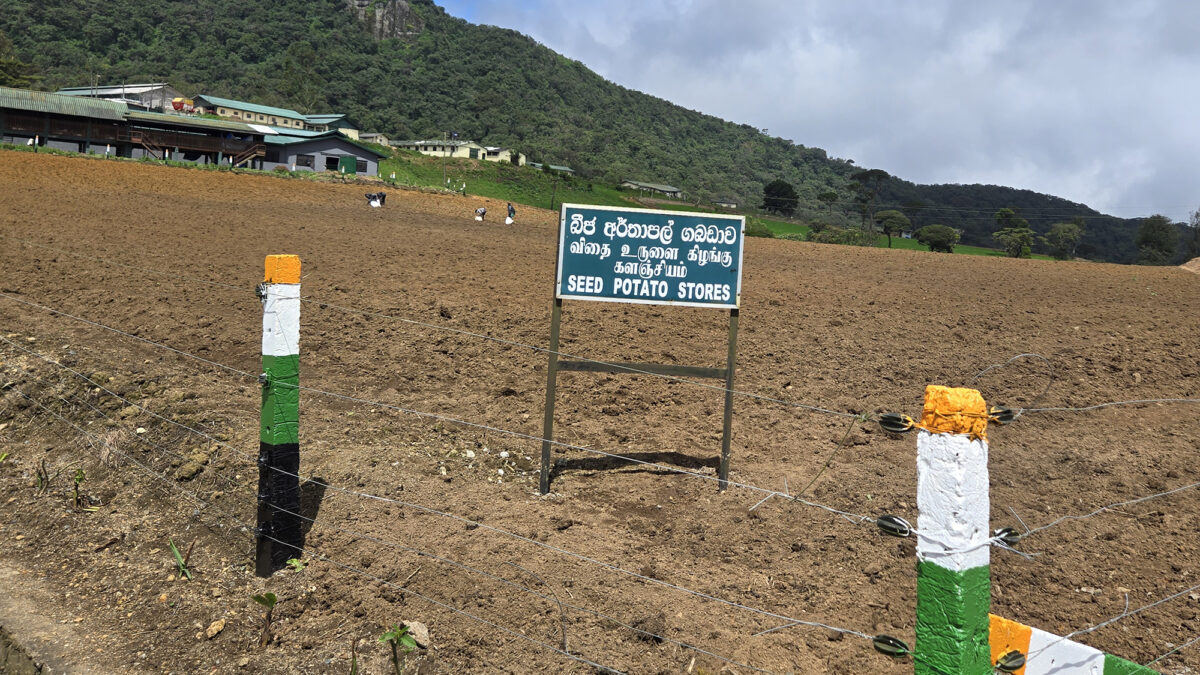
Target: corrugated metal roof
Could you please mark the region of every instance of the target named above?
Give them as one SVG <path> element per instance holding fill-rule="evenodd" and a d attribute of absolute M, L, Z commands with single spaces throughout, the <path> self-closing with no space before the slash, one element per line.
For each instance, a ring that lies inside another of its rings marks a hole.
<path fill-rule="evenodd" d="M 404 141 L 391 141 L 390 145 L 402 147 L 411 146 L 429 146 L 474 147 L 482 149 L 484 147 L 473 141 L 447 140 L 406 140 Z"/>
<path fill-rule="evenodd" d="M 0 107 L 37 112 L 122 121 L 128 108 L 124 103 L 44 92 L 0 87 Z"/>
<path fill-rule="evenodd" d="M 265 127 L 271 129 L 274 133 L 285 136 L 304 138 L 309 138 L 334 133 L 329 131 L 319 131 L 305 130 L 286 127 L 270 126 Z"/>
<path fill-rule="evenodd" d="M 127 119 L 148 122 L 153 122 L 201 128 L 214 129 L 244 133 L 262 134 L 263 132 L 255 129 L 251 126 L 240 122 L 225 120 L 216 120 L 199 117 L 131 110 L 126 115 Z"/>
<path fill-rule="evenodd" d="M 381 158 L 385 158 L 389 156 L 361 143 L 355 141 L 336 131 L 319 132 L 314 136 L 305 137 L 280 135 L 274 136 L 267 136 L 264 140 L 267 145 L 284 146 L 292 145 L 327 139 L 335 139 L 354 146 Z"/>
<path fill-rule="evenodd" d="M 75 87 L 63 88 L 55 92 L 63 95 L 86 96 L 104 96 L 138 94 L 165 88 L 170 88 L 167 83 L 147 83 L 145 84 L 107 85 L 92 87 Z"/>
<path fill-rule="evenodd" d="M 198 105 L 201 100 L 220 106 L 251 112 L 304 121 L 308 118 L 293 110 L 279 108 L 205 95 L 195 96 L 195 100 Z"/>
<path fill-rule="evenodd" d="M 550 164 L 549 168 L 556 171 L 573 173 L 576 171 L 570 167 Z M 530 162 L 526 165 L 536 169 L 540 169 L 544 166 L 542 163 Z"/>
<path fill-rule="evenodd" d="M 662 192 L 681 192 L 678 188 L 669 185 L 648 183 L 637 181 L 627 180 L 623 182 L 636 186 L 640 188 Z"/>
<path fill-rule="evenodd" d="M 326 124 L 337 121 L 346 117 L 346 114 L 319 114 L 315 115 L 308 115 L 304 116 L 305 120 L 311 123 L 318 124 Z"/>

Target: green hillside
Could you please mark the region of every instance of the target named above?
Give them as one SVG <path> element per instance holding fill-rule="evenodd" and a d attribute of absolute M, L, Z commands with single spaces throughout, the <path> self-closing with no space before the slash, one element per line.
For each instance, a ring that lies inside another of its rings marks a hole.
<path fill-rule="evenodd" d="M 429 0 L 373 0 L 358 17 L 350 0 L 0 0 L 0 29 L 12 39 L 17 56 L 36 65 L 42 89 L 100 83 L 166 81 L 190 95 L 204 93 L 294 108 L 304 112 L 344 112 L 363 129 L 384 132 L 393 138 L 432 139 L 452 130 L 462 137 L 523 150 L 534 161 L 571 165 L 583 180 L 608 189 L 624 178 L 677 185 L 694 200 L 733 199 L 752 208 L 761 202 L 763 185 L 778 178 L 795 185 L 799 198 L 797 217 L 845 225 L 859 220 L 847 178 L 859 169 L 852 161 L 828 157 L 825 151 L 769 136 L 752 127 L 724 121 L 608 82 L 580 63 L 564 57 L 511 30 L 471 24 L 450 16 Z M 1038 193 L 994 186 L 917 185 L 893 178 L 881 187 L 878 209 L 922 202 L 913 219 L 917 225 L 940 223 L 963 229 L 962 244 L 992 246 L 993 213 L 1004 206 L 1018 209 L 1039 234 L 1052 224 L 1082 215 L 1087 229 L 1078 253 L 1099 259 L 1129 263 L 1136 255 L 1133 238 L 1136 222 L 1106 217 L 1082 205 Z M 818 196 L 832 193 L 837 197 L 824 203 Z"/>

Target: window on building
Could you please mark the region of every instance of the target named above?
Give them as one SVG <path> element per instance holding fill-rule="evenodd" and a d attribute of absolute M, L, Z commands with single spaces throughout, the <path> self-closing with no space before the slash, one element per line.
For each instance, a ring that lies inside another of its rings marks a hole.
<path fill-rule="evenodd" d="M 469 155 L 470 159 L 478 159 L 479 157 L 479 153 L 477 149 L 473 148 L 472 147 L 469 151 Z"/>
<path fill-rule="evenodd" d="M 310 169 L 314 169 L 314 161 L 315 159 L 313 155 L 300 154 L 296 156 L 296 160 L 295 163 L 297 167 L 305 167 Z"/>
<path fill-rule="evenodd" d="M 259 114 L 258 116 L 258 120 L 260 121 L 264 121 L 266 120 L 266 116 L 262 114 Z"/>
<path fill-rule="evenodd" d="M 356 159 L 356 172 L 361 173 L 366 173 L 368 170 L 368 162 L 363 159 Z"/>
<path fill-rule="evenodd" d="M 228 113 L 227 109 L 222 108 L 218 108 L 218 114 L 223 115 L 227 115 Z"/>
<path fill-rule="evenodd" d="M 338 171 L 338 166 L 339 158 L 336 156 L 326 156 L 325 161 L 325 169 L 329 171 Z"/>

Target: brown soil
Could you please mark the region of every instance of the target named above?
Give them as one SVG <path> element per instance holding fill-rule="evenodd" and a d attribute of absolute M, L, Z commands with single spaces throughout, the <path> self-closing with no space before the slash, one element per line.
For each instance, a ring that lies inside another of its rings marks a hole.
<path fill-rule="evenodd" d="M 484 527 L 338 491 L 307 489 L 308 567 L 259 581 L 248 570 L 254 546 L 239 524 L 254 522 L 259 390 L 255 380 L 0 295 L 0 495 L 0 554 L 4 585 L 26 604 L 0 603 L 0 621 L 37 653 L 46 663 L 84 663 L 97 672 L 349 673 L 350 644 L 357 639 L 365 672 L 386 673 L 384 627 L 405 619 L 429 625 L 434 647 L 408 659 L 421 672 L 588 672 L 588 667 L 514 635 L 562 648 L 564 620 L 557 605 L 496 578 L 613 618 L 566 609 L 565 632 L 570 654 L 628 672 L 747 672 L 679 642 L 775 673 L 911 673 L 911 661 L 890 662 L 862 638 L 803 625 L 755 636 L 786 621 L 686 594 L 498 533 L 491 526 L 650 577 L 775 614 L 914 641 L 914 543 L 778 497 L 751 511 L 762 494 L 656 468 L 560 448 L 552 496 L 537 496 L 536 441 L 308 392 L 302 393 L 302 471 L 334 486 L 449 512 Z M 512 343 L 544 347 L 548 340 L 555 244 L 555 214 L 522 207 L 518 227 L 471 220 L 480 199 L 392 191 L 384 209 L 368 209 L 362 187 L 5 152 L 0 153 L 0 292 L 257 374 L 262 311 L 253 291 L 267 253 L 302 256 L 306 297 L 373 315 L 307 303 L 302 316 L 303 385 L 540 437 L 547 355 Z M 1129 399 L 1200 397 L 1200 279 L 1179 269 L 955 256 L 753 239 L 747 242 L 736 389 L 767 398 L 737 397 L 733 430 L 733 480 L 797 493 L 831 462 L 804 497 L 858 515 L 896 514 L 915 522 L 915 439 L 861 424 L 838 449 L 852 421 L 765 399 L 777 399 L 851 413 L 918 412 L 925 384 L 967 385 L 983 369 L 1024 351 L 1043 354 L 1054 366 L 1025 358 L 975 381 L 990 403 L 1029 407 L 1074 406 Z M 1200 421 L 1195 405 L 1153 404 L 1091 411 L 1030 413 L 990 434 L 994 526 L 1031 526 L 1199 481 Z M 1021 542 L 1034 559 L 992 550 L 993 612 L 1063 635 L 1135 609 L 1200 582 L 1200 493 L 1192 489 L 1057 526 Z M 721 434 L 722 392 L 641 375 L 560 374 L 556 429 L 559 440 L 713 476 Z M 711 310 L 575 302 L 564 308 L 563 351 L 595 359 L 722 366 L 727 316 Z M 1192 593 L 1078 638 L 1103 650 L 1143 663 L 1198 635 L 1200 595 Z M 19 348 L 49 357 L 147 409 L 203 431 L 209 439 L 171 426 Z M 259 651 L 260 609 L 249 599 L 266 588 L 279 596 L 273 643 Z M 190 547 L 195 580 L 177 581 L 167 538 Z M 1200 666 L 1196 645 L 1155 664 L 1169 674 Z M 76 509 L 69 494 L 77 467 L 97 511 Z M 43 494 L 34 485 L 42 461 L 53 478 Z M 415 593 L 470 613 L 489 625 L 429 603 Z M 616 621 L 667 636 L 650 642 Z M 227 623 L 212 639 L 203 633 L 218 618 Z"/>
<path fill-rule="evenodd" d="M 1181 266 L 1185 270 L 1195 273 L 1200 274 L 1200 257 L 1191 260 Z"/>

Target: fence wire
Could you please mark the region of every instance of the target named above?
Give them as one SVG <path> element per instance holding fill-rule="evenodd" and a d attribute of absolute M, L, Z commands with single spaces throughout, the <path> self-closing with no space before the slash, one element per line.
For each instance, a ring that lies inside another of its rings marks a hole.
<path fill-rule="evenodd" d="M 450 519 L 499 534 L 646 582 L 748 612 L 781 620 L 792 624 L 824 628 L 838 632 L 868 639 L 873 637 L 862 632 L 804 620 L 746 605 L 634 572 L 591 557 L 468 518 L 415 503 L 349 489 L 310 478 L 275 467 L 267 467 L 271 470 L 337 492 L 364 499 L 396 505 Z M 19 350 L 65 370 L 87 382 L 94 387 L 159 420 L 199 436 L 221 447 L 226 448 L 250 462 L 257 462 L 257 457 L 244 452 L 208 434 L 161 415 L 123 397 L 75 370 L 15 343 L 1 335 L 0 340 Z"/>
<path fill-rule="evenodd" d="M 380 584 L 393 588 L 406 595 L 410 595 L 433 605 L 460 615 L 536 646 L 600 670 L 624 675 L 622 671 L 565 651 L 555 646 L 530 637 L 510 628 L 506 627 L 403 586 L 368 573 L 363 570 L 340 562 L 311 549 L 298 549 L 302 552 Z M 179 494 L 200 505 L 203 510 L 211 505 L 165 476 L 117 449 L 109 448 L 114 452 L 173 489 Z M 15 390 L 17 394 L 76 429 L 80 433 L 90 438 L 99 438 L 92 433 L 21 391 Z M 254 528 L 234 515 L 224 512 L 225 517 L 237 524 L 240 532 L 254 540 Z M 268 535 L 261 535 L 274 542 L 283 545 L 291 545 Z"/>

